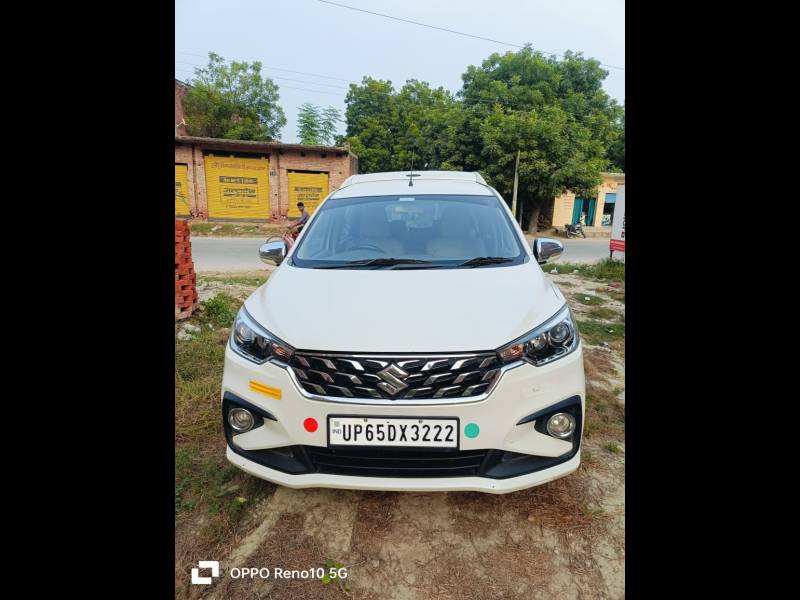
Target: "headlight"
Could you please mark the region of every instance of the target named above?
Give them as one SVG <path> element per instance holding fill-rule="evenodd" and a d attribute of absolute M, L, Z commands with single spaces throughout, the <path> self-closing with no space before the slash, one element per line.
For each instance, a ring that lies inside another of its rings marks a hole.
<path fill-rule="evenodd" d="M 551 362 L 567 355 L 577 348 L 579 336 L 575 322 L 569 307 L 565 305 L 555 316 L 527 334 L 498 350 L 498 355 L 503 363 L 508 363 L 520 360 L 525 360 L 537 366 Z"/>
<path fill-rule="evenodd" d="M 238 354 L 256 363 L 261 364 L 272 358 L 287 362 L 292 356 L 294 349 L 259 325 L 249 314 L 243 306 L 236 317 L 230 337 L 231 348 Z"/>

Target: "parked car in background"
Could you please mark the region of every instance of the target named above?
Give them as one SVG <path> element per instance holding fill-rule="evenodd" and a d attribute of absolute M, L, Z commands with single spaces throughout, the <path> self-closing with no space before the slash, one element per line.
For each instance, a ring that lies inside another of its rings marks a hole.
<path fill-rule="evenodd" d="M 287 486 L 390 490 L 470 490 L 503 494 L 568 475 L 579 467 L 585 392 L 582 350 L 576 323 L 562 293 L 538 266 L 564 252 L 561 242 L 539 237 L 530 246 L 502 197 L 476 173 L 431 171 L 353 175 L 323 201 L 290 250 L 279 240 L 261 247 L 262 260 L 279 265 L 267 282 L 247 298 L 234 323 L 226 353 L 222 390 L 222 411 L 229 461 L 251 474 Z"/>

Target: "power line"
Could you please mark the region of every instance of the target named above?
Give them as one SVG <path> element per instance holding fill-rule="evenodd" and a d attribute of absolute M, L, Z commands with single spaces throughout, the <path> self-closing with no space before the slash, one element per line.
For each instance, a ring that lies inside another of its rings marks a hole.
<path fill-rule="evenodd" d="M 349 88 L 347 87 L 324 83 L 320 83 L 311 81 L 300 80 L 279 76 L 274 75 L 270 75 L 270 78 L 276 79 L 280 79 L 294 82 L 299 83 L 315 85 L 329 87 L 337 89 L 349 90 Z M 174 62 L 178 63 L 196 66 L 197 67 L 204 68 L 204 66 L 184 61 L 176 61 Z"/>
<path fill-rule="evenodd" d="M 463 36 L 518 48 L 525 48 L 525 46 L 509 42 L 489 38 L 432 25 L 381 13 L 371 11 L 326 0 L 316 0 L 319 2 L 342 8 L 365 13 L 407 23 Z M 543 50 L 537 50 L 548 55 L 564 57 L 564 54 L 552 52 L 548 52 Z M 621 70 L 625 70 L 624 67 L 612 65 L 604 63 L 599 63 L 604 66 Z"/>
<path fill-rule="evenodd" d="M 287 72 L 304 75 L 340 81 L 348 83 L 354 83 L 358 84 L 359 82 L 348 79 L 341 78 L 325 75 L 286 69 L 265 65 L 261 65 L 266 69 Z M 191 56 L 207 59 L 208 55 L 203 55 L 176 50 L 176 53 Z M 194 63 L 185 63 L 189 65 Z M 181 62 L 180 60 L 175 62 Z"/>

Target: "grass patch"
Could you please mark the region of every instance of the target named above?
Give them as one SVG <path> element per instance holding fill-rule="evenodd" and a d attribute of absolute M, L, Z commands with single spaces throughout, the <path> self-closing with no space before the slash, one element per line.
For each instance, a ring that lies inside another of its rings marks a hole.
<path fill-rule="evenodd" d="M 198 276 L 198 280 L 202 282 L 214 282 L 229 285 L 242 285 L 246 286 L 259 287 L 267 281 L 270 274 L 266 273 L 262 276 L 237 275 L 221 276 Z"/>
<path fill-rule="evenodd" d="M 200 322 L 204 324 L 211 324 L 218 327 L 231 327 L 238 311 L 243 302 L 225 293 L 218 293 L 217 295 L 201 303 L 203 309 L 199 315 Z"/>
<path fill-rule="evenodd" d="M 190 224 L 191 234 L 201 236 L 237 237 L 260 236 L 280 235 L 286 229 L 286 225 L 281 225 L 265 223 L 227 223 L 205 222 L 195 222 Z"/>
<path fill-rule="evenodd" d="M 193 446 L 201 445 L 217 434 L 222 435 L 220 400 L 220 386 L 222 378 L 224 354 L 228 336 L 227 331 L 202 329 L 196 336 L 188 340 L 180 340 L 176 342 L 175 408 L 176 425 L 176 443 L 188 443 Z"/>
<path fill-rule="evenodd" d="M 620 322 L 611 324 L 593 320 L 586 320 L 584 321 L 578 320 L 578 328 L 581 335 L 588 342 L 592 344 L 599 344 L 602 342 L 611 342 L 624 339 L 625 335 L 625 324 Z"/>
<path fill-rule="evenodd" d="M 573 294 L 573 298 L 582 304 L 586 305 L 595 306 L 602 305 L 606 301 L 598 296 L 581 293 Z"/>
<path fill-rule="evenodd" d="M 586 405 L 584 431 L 587 436 L 601 435 L 613 437 L 619 439 L 624 436 L 625 418 L 625 411 L 614 393 L 603 386 L 593 382 L 586 382 Z"/>
<path fill-rule="evenodd" d="M 617 320 L 622 316 L 618 312 L 606 307 L 598 306 L 590 309 L 589 316 L 595 319 L 612 320 Z"/>
<path fill-rule="evenodd" d="M 542 267 L 545 272 L 549 272 L 555 269 L 558 274 L 572 274 L 575 270 L 580 275 L 600 280 L 625 281 L 625 263 L 620 261 L 605 258 L 600 261 L 592 264 L 576 263 L 554 263 L 551 265 L 546 265 Z"/>
<path fill-rule="evenodd" d="M 625 263 L 621 261 L 617 261 L 609 258 L 605 258 L 591 266 L 591 276 L 601 280 L 625 281 Z"/>
<path fill-rule="evenodd" d="M 238 513 L 246 498 L 236 494 L 238 487 L 233 485 L 227 490 L 223 488 L 241 472 L 230 463 L 220 464 L 218 455 L 204 455 L 198 447 L 184 446 L 175 449 L 175 505 L 176 513 L 193 510 L 201 501 L 210 513 L 228 512 L 229 514 Z"/>
<path fill-rule="evenodd" d="M 613 442 L 609 442 L 603 445 L 603 447 L 609 452 L 613 454 L 617 454 L 621 452 L 621 448 L 615 443 Z"/>
<path fill-rule="evenodd" d="M 596 382 L 607 381 L 609 377 L 616 375 L 616 369 L 609 356 L 610 353 L 593 348 L 586 348 L 583 353 L 584 361 L 584 368 L 585 376 L 587 381 Z"/>
<path fill-rule="evenodd" d="M 175 449 L 176 589 L 176 597 L 189 597 L 189 589 L 185 574 L 196 564 L 197 556 L 225 556 L 237 538 L 239 525 L 247 507 L 256 503 L 273 492 L 275 488 L 273 484 L 248 475 L 228 462 L 225 456 L 226 444 L 223 431 L 220 396 L 225 347 L 228 339 L 228 329 L 241 302 L 218 294 L 206 306 L 210 313 L 191 318 L 191 322 L 200 325 L 202 320 L 224 320 L 225 328 L 210 329 L 206 325 L 190 339 L 176 341 L 175 404 Z"/>

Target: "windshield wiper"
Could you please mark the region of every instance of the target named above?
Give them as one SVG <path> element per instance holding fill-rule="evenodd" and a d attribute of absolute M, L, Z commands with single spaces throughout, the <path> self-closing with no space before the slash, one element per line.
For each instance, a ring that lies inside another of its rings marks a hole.
<path fill-rule="evenodd" d="M 319 266 L 314 268 L 334 269 L 341 268 L 381 267 L 389 267 L 397 265 L 410 264 L 430 264 L 431 261 L 414 259 L 384 258 L 375 258 L 373 259 L 368 259 L 349 261 L 343 264 L 328 266 Z"/>
<path fill-rule="evenodd" d="M 456 266 L 461 267 L 478 267 L 487 265 L 504 263 L 513 261 L 515 259 L 503 257 L 483 256 L 485 257 L 475 257 Z"/>

